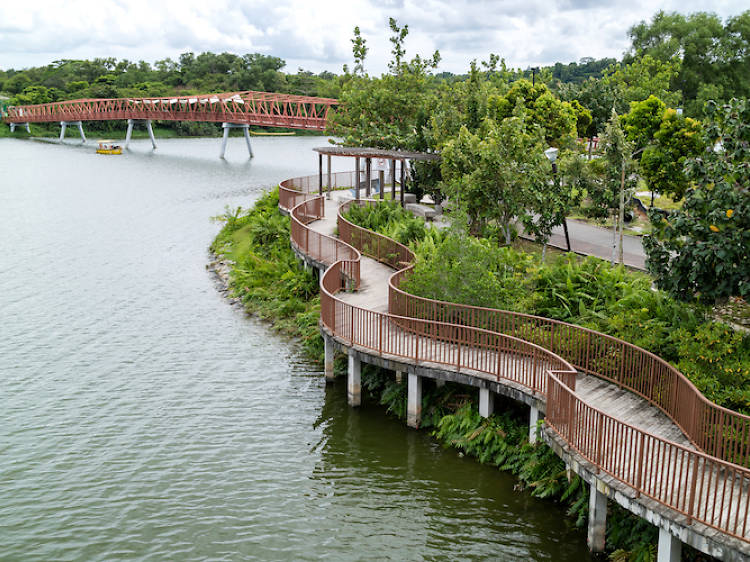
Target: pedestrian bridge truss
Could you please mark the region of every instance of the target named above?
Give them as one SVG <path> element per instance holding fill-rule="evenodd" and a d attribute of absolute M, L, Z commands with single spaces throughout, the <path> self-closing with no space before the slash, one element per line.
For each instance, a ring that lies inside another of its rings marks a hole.
<path fill-rule="evenodd" d="M 630 343 L 585 328 L 545 318 L 426 299 L 400 289 L 415 260 L 411 250 L 389 238 L 350 223 L 341 212 L 352 205 L 368 205 L 368 201 L 352 200 L 342 203 L 330 199 L 330 189 L 362 184 L 358 172 L 328 175 L 328 197 L 323 195 L 323 175 L 289 179 L 280 184 L 279 207 L 291 216 L 291 244 L 297 255 L 321 271 L 321 327 L 326 344 L 326 377 L 332 377 L 334 346 L 349 353 L 348 393 L 351 406 L 360 402 L 360 361 L 373 363 L 408 375 L 407 423 L 419 425 L 422 379 L 449 380 L 479 387 L 479 413 L 489 416 L 494 393 L 507 395 L 531 406 L 530 441 L 536 440 L 538 415 L 546 413 L 541 435 L 565 463 L 591 485 L 588 540 L 592 550 L 603 550 L 607 498 L 659 526 L 659 560 L 678 560 L 682 541 L 724 561 L 750 560 L 750 417 L 723 408 L 707 400 L 688 379 L 666 361 Z"/>
<path fill-rule="evenodd" d="M 3 121 L 9 124 L 17 124 L 52 122 L 68 122 L 133 119 L 140 120 L 215 122 L 321 131 L 325 129 L 328 110 L 338 103 L 335 99 L 251 91 L 153 98 L 84 99 L 33 105 L 9 107 Z"/>

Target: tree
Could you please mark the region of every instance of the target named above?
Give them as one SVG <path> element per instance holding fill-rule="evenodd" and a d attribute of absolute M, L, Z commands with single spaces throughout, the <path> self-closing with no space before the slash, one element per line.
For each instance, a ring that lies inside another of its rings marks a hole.
<path fill-rule="evenodd" d="M 671 90 L 672 80 L 678 75 L 680 64 L 678 59 L 660 60 L 647 54 L 633 59 L 627 64 L 616 64 L 611 66 L 605 71 L 602 79 L 603 85 L 613 90 L 617 113 L 627 112 L 630 102 L 644 100 L 653 95 L 664 101 L 668 106 L 677 107 L 681 99 L 681 92 Z"/>
<path fill-rule="evenodd" d="M 595 180 L 589 183 L 587 191 L 593 205 L 591 212 L 594 216 L 605 217 L 611 217 L 613 222 L 612 253 L 612 264 L 615 263 L 617 252 L 617 239 L 618 225 L 622 233 L 624 208 L 630 202 L 635 189 L 635 181 L 631 174 L 634 168 L 631 158 L 633 152 L 632 146 L 627 140 L 621 126 L 619 118 L 613 107 L 610 118 L 600 142 L 604 145 L 604 153 L 602 158 L 591 161 L 591 168 L 595 175 Z M 620 241 L 620 254 L 622 254 L 622 241 Z"/>
<path fill-rule="evenodd" d="M 667 109 L 664 113 L 658 130 L 654 135 L 652 144 L 646 147 L 641 156 L 639 168 L 641 174 L 647 182 L 651 190 L 671 196 L 675 200 L 682 199 L 690 183 L 684 172 L 685 163 L 690 158 L 698 157 L 705 148 L 701 123 L 693 119 L 679 115 L 674 109 Z"/>
<path fill-rule="evenodd" d="M 523 105 L 519 102 L 518 110 L 510 117 L 498 123 L 491 119 L 486 119 L 477 135 L 463 127 L 456 138 L 446 143 L 442 152 L 442 173 L 444 181 L 443 190 L 467 217 L 471 231 L 478 234 L 489 221 L 496 221 L 503 231 L 506 244 L 510 244 L 513 219 L 525 216 L 534 205 L 533 194 L 545 190 L 549 185 L 550 165 L 543 153 L 545 146 L 541 130 L 525 119 Z"/>
<path fill-rule="evenodd" d="M 701 156 L 688 160 L 686 167 L 687 177 L 695 184 L 687 189 L 683 207 L 662 218 L 652 211 L 653 233 L 644 239 L 648 270 L 655 276 L 657 285 L 677 297 L 686 300 L 697 298 L 708 303 L 731 296 L 750 297 L 750 262 L 747 258 L 747 252 L 750 247 L 750 104 L 744 98 L 722 106 L 712 103 L 707 104 L 706 111 L 709 121 L 703 135 L 706 149 Z"/>
<path fill-rule="evenodd" d="M 354 37 L 351 41 L 353 45 L 352 48 L 355 65 L 354 66 L 354 75 L 365 75 L 364 63 L 368 50 L 365 39 L 361 35 L 359 27 L 355 25 L 354 32 Z"/>
<path fill-rule="evenodd" d="M 698 12 L 688 15 L 658 11 L 650 22 L 643 21 L 629 29 L 632 42 L 629 58 L 647 55 L 664 62 L 676 59 L 680 63 L 677 74 L 671 80 L 672 89 L 681 91 L 684 97 L 686 113 L 692 116 L 700 116 L 704 102 L 713 95 L 725 100 L 733 97 L 746 97 L 750 95 L 750 80 L 747 69 L 750 65 L 750 10 L 729 19 L 724 24 L 715 13 Z"/>

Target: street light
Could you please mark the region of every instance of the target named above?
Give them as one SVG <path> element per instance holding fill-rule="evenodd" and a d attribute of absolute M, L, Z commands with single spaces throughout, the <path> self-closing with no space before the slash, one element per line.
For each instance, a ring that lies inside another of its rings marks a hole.
<path fill-rule="evenodd" d="M 531 68 L 532 74 L 532 87 L 536 86 L 535 85 L 535 76 L 536 72 L 539 72 L 539 67 L 533 67 Z"/>
<path fill-rule="evenodd" d="M 544 151 L 544 154 L 551 163 L 555 185 L 557 185 L 558 179 L 556 159 L 559 151 L 559 149 L 554 147 L 550 147 Z M 567 251 L 570 252 L 571 248 L 568 230 L 566 217 L 563 217 L 563 225 L 565 237 L 566 239 Z"/>

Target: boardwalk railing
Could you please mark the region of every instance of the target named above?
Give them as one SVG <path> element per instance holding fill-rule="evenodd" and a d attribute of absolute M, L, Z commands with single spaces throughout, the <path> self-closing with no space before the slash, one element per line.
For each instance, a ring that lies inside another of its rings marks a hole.
<path fill-rule="evenodd" d="M 750 470 L 655 436 L 612 417 L 583 401 L 556 376 L 550 374 L 545 422 L 574 449 L 595 466 L 633 488 L 637 493 L 653 499 L 688 517 L 689 523 L 694 519 L 711 527 L 749 542 L 747 520 L 750 501 Z"/>
<path fill-rule="evenodd" d="M 522 314 L 431 300 L 408 294 L 398 287 L 410 270 L 413 254 L 399 243 L 350 223 L 339 212 L 338 225 L 342 240 L 330 238 L 357 256 L 322 262 L 330 265 L 321 278 L 321 323 L 337 337 L 356 346 L 422 363 L 447 365 L 476 375 L 511 380 L 541 394 L 546 401 L 546 424 L 589 462 L 635 490 L 688 517 L 748 543 L 748 516 L 750 479 L 749 460 L 750 418 L 711 403 L 678 371 L 651 353 L 616 338 L 570 324 Z M 663 439 L 614 418 L 586 403 L 575 392 L 575 368 L 628 389 L 663 410 L 704 453 Z M 389 314 L 355 307 L 337 297 L 351 271 L 350 261 L 360 261 L 356 248 L 368 255 L 400 269 L 389 280 Z M 301 214 L 291 210 L 303 229 L 316 211 L 299 202 Z M 306 255 L 309 239 L 299 235 L 293 243 Z M 309 251 L 319 252 L 315 241 Z"/>
<path fill-rule="evenodd" d="M 3 121 L 11 123 L 129 119 L 145 119 L 214 122 L 227 122 L 256 125 L 325 130 L 328 110 L 339 102 L 334 99 L 250 91 L 236 92 L 183 96 L 170 96 L 158 98 L 126 98 L 70 100 L 43 104 L 9 107 Z"/>

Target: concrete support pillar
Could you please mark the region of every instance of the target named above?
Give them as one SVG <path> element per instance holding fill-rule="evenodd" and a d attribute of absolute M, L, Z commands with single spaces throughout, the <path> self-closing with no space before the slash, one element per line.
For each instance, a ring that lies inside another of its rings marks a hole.
<path fill-rule="evenodd" d="M 243 127 L 244 136 L 246 144 L 248 151 L 249 158 L 254 158 L 254 154 L 252 148 L 249 132 L 249 126 L 244 126 L 246 127 Z"/>
<path fill-rule="evenodd" d="M 483 388 L 479 388 L 479 412 L 482 417 L 487 418 L 493 414 L 494 408 L 494 395 L 489 389 Z"/>
<path fill-rule="evenodd" d="M 682 543 L 678 538 L 674 536 L 667 530 L 660 527 L 659 530 L 659 534 L 657 556 L 657 562 L 680 562 L 681 556 Z"/>
<path fill-rule="evenodd" d="M 79 120 L 77 124 L 82 141 L 82 143 L 86 143 L 87 140 L 85 135 L 84 132 L 84 131 L 81 120 L 80 122 Z"/>
<path fill-rule="evenodd" d="M 538 431 L 537 430 L 537 425 L 539 418 L 539 409 L 535 406 L 531 406 L 530 410 L 529 431 L 529 442 L 532 444 L 536 443 Z"/>
<path fill-rule="evenodd" d="M 134 120 L 132 119 L 128 119 L 127 122 L 126 136 L 124 146 L 125 149 L 128 149 L 131 138 L 134 125 Z"/>
<path fill-rule="evenodd" d="M 148 120 L 128 119 L 127 121 L 126 140 L 125 138 L 124 148 L 127 149 L 129 145 L 132 135 L 133 128 L 136 123 L 143 123 L 145 126 L 149 135 L 152 145 L 152 149 L 156 149 L 157 147 L 153 130 L 152 126 L 152 122 L 150 119 Z"/>
<path fill-rule="evenodd" d="M 31 132 L 30 127 L 30 123 L 28 122 L 25 123 L 25 128 L 27 132 L 28 133 L 30 134 Z"/>
<path fill-rule="evenodd" d="M 602 485 L 597 479 L 590 485 L 590 495 L 588 519 L 588 528 L 587 543 L 591 552 L 603 552 L 605 547 L 605 539 L 607 508 L 607 497 L 605 491 L 598 489 Z"/>
<path fill-rule="evenodd" d="M 226 148 L 228 140 L 229 132 L 229 127 L 225 127 L 226 123 L 222 125 L 223 127 L 223 137 L 219 158 L 224 160 L 225 156 Z"/>
<path fill-rule="evenodd" d="M 396 371 L 395 378 L 396 382 L 400 384 L 403 380 L 403 372 L 401 371 Z"/>
<path fill-rule="evenodd" d="M 67 122 L 63 121 L 61 121 L 61 130 L 59 140 L 59 142 L 63 142 L 67 125 Z"/>
<path fill-rule="evenodd" d="M 332 382 L 334 379 L 334 350 L 333 343 L 327 336 L 324 340 L 324 353 L 325 357 L 324 362 L 324 366 L 325 378 L 326 382 Z"/>
<path fill-rule="evenodd" d="M 152 127 L 152 122 L 150 119 L 145 121 L 145 123 L 152 145 L 152 149 L 156 149 L 157 147 L 154 134 Z"/>
<path fill-rule="evenodd" d="M 347 386 L 348 402 L 351 407 L 361 406 L 361 361 L 350 351 L 348 358 L 348 373 Z"/>
<path fill-rule="evenodd" d="M 26 123 L 11 123 L 9 124 L 10 128 L 10 132 L 13 133 L 15 130 L 17 126 L 21 126 L 25 128 L 28 133 L 31 133 L 30 129 L 30 125 L 27 121 Z"/>
<path fill-rule="evenodd" d="M 239 124 L 226 122 L 222 124 L 223 132 L 223 137 L 220 155 L 219 158 L 224 159 L 229 135 L 229 130 L 233 128 L 239 128 L 243 129 L 246 143 L 248 150 L 249 157 L 253 158 L 254 156 L 251 145 L 249 133 L 249 126 L 246 124 Z"/>
<path fill-rule="evenodd" d="M 421 420 L 422 396 L 422 378 L 416 374 L 408 373 L 408 391 L 407 414 L 407 426 L 414 428 L 418 428 Z"/>

